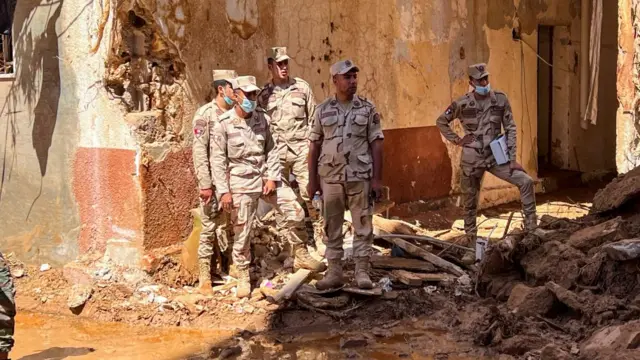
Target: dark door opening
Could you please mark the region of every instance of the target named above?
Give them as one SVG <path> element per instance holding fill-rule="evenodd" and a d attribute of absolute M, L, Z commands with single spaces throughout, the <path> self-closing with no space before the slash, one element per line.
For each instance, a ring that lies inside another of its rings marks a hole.
<path fill-rule="evenodd" d="M 543 62 L 540 57 L 553 66 L 553 38 L 554 28 L 551 26 L 541 26 L 538 27 L 538 57 L 537 70 L 538 83 L 537 93 L 538 101 L 537 105 L 538 117 L 537 137 L 538 157 L 538 175 L 541 176 L 547 171 L 552 170 L 552 131 L 553 97 L 553 69 L 547 64 Z"/>

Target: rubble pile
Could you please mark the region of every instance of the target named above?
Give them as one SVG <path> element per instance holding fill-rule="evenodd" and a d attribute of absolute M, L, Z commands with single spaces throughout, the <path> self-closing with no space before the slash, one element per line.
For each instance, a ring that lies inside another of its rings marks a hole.
<path fill-rule="evenodd" d="M 480 331 L 476 337 L 477 344 L 496 347 L 500 352 L 518 356 L 551 359 L 640 359 L 640 283 L 640 167 L 625 176 L 618 178 L 596 194 L 590 214 L 580 219 L 570 220 L 543 215 L 538 230 L 527 234 L 515 232 L 489 248 L 478 275 L 478 289 L 481 295 L 497 299 L 501 302 L 477 324 Z M 555 332 L 554 337 L 540 336 L 547 331 Z"/>

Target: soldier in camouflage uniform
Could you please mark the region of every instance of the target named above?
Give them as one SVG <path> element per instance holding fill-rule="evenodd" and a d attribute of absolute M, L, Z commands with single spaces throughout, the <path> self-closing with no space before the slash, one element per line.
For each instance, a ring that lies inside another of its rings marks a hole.
<path fill-rule="evenodd" d="M 210 161 L 210 141 L 214 123 L 218 121 L 220 115 L 232 108 L 233 104 L 233 91 L 230 81 L 238 76 L 234 70 L 213 70 L 213 86 L 216 96 L 211 102 L 198 109 L 194 116 L 193 123 L 194 138 L 193 145 L 193 161 L 199 186 L 200 202 L 200 208 L 202 223 L 198 252 L 199 262 L 199 291 L 208 295 L 212 292 L 211 277 L 211 265 L 215 246 L 216 232 L 220 233 L 218 240 L 221 250 L 225 252 L 227 245 L 225 234 L 227 229 L 227 217 L 220 213 L 217 199 L 215 195 L 215 184 L 212 180 Z"/>
<path fill-rule="evenodd" d="M 309 128 L 316 104 L 310 85 L 305 81 L 299 78 L 289 76 L 289 58 L 286 47 L 276 47 L 268 50 L 267 59 L 269 69 L 272 75 L 272 80 L 264 86 L 258 97 L 258 105 L 264 109 L 271 118 L 271 129 L 275 137 L 282 168 L 282 181 L 284 186 L 292 186 L 289 182 L 289 176 L 292 172 L 299 186 L 301 197 L 305 204 L 311 218 L 317 220 L 317 214 L 311 203 L 312 194 L 307 194 L 308 176 L 308 140 Z"/>
<path fill-rule="evenodd" d="M 323 216 L 325 223 L 325 244 L 327 248 L 325 255 L 329 263 L 329 267 L 323 279 L 317 282 L 317 289 L 327 289 L 341 286 L 343 282 L 342 273 L 344 211 L 350 210 L 355 234 L 353 242 L 353 254 L 356 266 L 355 279 L 359 288 L 370 289 L 373 285 L 368 273 L 373 236 L 372 216 L 373 212 L 373 200 L 380 200 L 382 193 L 382 145 L 384 137 L 381 127 L 381 118 L 374 105 L 366 99 L 356 95 L 358 67 L 349 60 L 336 62 L 330 69 L 336 89 L 336 95 L 329 98 L 317 106 L 310 135 L 309 184 L 308 190 L 311 195 L 320 189 L 323 195 Z"/>
<path fill-rule="evenodd" d="M 293 78 L 289 76 L 289 58 L 285 47 L 275 47 L 268 50 L 268 66 L 272 75 L 272 81 L 265 85 L 258 97 L 258 105 L 266 111 L 270 118 L 270 127 L 274 136 L 282 170 L 281 182 L 283 187 L 291 187 L 289 177 L 292 172 L 299 186 L 300 194 L 312 220 L 318 220 L 317 213 L 309 198 L 314 194 L 307 194 L 308 176 L 308 134 L 315 107 L 315 100 L 309 84 L 300 78 Z M 299 266 L 305 268 L 316 271 L 322 271 L 324 265 L 308 255 L 306 244 L 293 249 L 295 253 L 299 253 Z M 314 228 L 311 224 L 311 234 Z"/>
<path fill-rule="evenodd" d="M 437 125 L 446 139 L 463 148 L 461 162 L 462 172 L 461 185 L 464 196 L 464 217 L 465 231 L 474 238 L 477 234 L 476 217 L 479 194 L 484 173 L 488 171 L 497 177 L 518 187 L 520 191 L 523 210 L 525 217 L 525 229 L 531 231 L 537 226 L 535 195 L 533 180 L 516 160 L 517 148 L 517 133 L 516 126 L 507 96 L 503 92 L 490 90 L 489 75 L 486 64 L 482 63 L 469 66 L 469 83 L 475 90 L 455 100 L 437 120 Z M 505 129 L 510 163 L 501 165 L 497 164 L 490 147 L 490 142 L 497 138 L 501 133 L 501 128 Z M 451 129 L 450 124 L 455 119 L 460 119 L 466 135 L 462 139 Z"/>
<path fill-rule="evenodd" d="M 13 334 L 14 336 L 16 310 L 14 298 L 15 294 L 15 291 L 12 277 L 8 263 L 0 252 L 0 359 L 8 359 L 8 356 L 14 344 Z"/>
<path fill-rule="evenodd" d="M 251 262 L 250 245 L 250 233 L 257 210 L 258 200 L 261 198 L 274 206 L 284 219 L 279 225 L 287 228 L 280 228 L 280 233 L 289 237 L 289 241 L 297 247 L 306 243 L 307 235 L 304 225 L 304 212 L 291 188 L 282 186 L 281 179 L 281 170 L 275 141 L 269 126 L 269 118 L 263 109 L 257 107 L 257 95 L 260 88 L 256 86 L 255 76 L 240 76 L 233 82 L 236 96 L 236 105 L 232 110 L 223 114 L 215 125 L 212 146 L 212 172 L 222 207 L 225 211 L 230 212 L 234 230 L 233 260 L 239 282 L 236 295 L 240 298 L 250 296 L 249 267 Z"/>

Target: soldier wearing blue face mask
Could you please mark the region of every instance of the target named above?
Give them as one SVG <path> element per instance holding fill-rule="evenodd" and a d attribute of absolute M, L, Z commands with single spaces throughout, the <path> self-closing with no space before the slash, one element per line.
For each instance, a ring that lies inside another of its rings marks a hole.
<path fill-rule="evenodd" d="M 484 172 L 488 171 L 497 177 L 517 186 L 520 190 L 523 209 L 525 230 L 532 231 L 537 225 L 535 197 L 533 180 L 516 160 L 517 130 L 509 102 L 505 93 L 498 91 L 492 90 L 489 81 L 489 73 L 486 64 L 482 63 L 470 66 L 468 72 L 470 84 L 473 90 L 454 101 L 437 120 L 437 125 L 444 137 L 455 144 L 462 147 L 461 165 L 462 169 L 461 186 L 464 195 L 465 225 L 465 231 L 474 238 L 477 232 L 476 219 L 478 197 Z M 502 129 L 504 129 L 506 140 L 508 162 L 499 166 L 489 144 L 501 135 Z M 450 124 L 454 119 L 460 119 L 465 135 L 461 138 L 451 129 Z"/>

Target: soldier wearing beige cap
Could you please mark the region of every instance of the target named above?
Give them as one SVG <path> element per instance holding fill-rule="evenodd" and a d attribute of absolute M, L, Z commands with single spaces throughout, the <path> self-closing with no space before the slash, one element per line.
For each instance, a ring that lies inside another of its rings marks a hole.
<path fill-rule="evenodd" d="M 536 207 L 533 180 L 516 160 L 517 152 L 517 131 L 510 104 L 505 93 L 492 90 L 489 81 L 489 71 L 485 63 L 471 65 L 468 70 L 469 84 L 474 90 L 455 100 L 437 120 L 437 125 L 445 138 L 455 144 L 462 147 L 461 165 L 462 169 L 461 186 L 464 195 L 465 231 L 474 238 L 477 234 L 476 217 L 479 193 L 483 176 L 486 171 L 505 181 L 517 186 L 520 190 L 525 222 L 525 229 L 531 231 L 537 226 Z M 489 144 L 501 135 L 503 127 L 506 134 L 507 155 L 504 164 L 498 164 Z M 451 129 L 450 122 L 460 118 L 465 135 L 461 138 Z"/>
<path fill-rule="evenodd" d="M 280 162 L 282 167 L 282 182 L 284 187 L 291 187 L 289 176 L 293 174 L 299 186 L 301 199 L 300 203 L 306 205 L 310 218 L 317 221 L 318 217 L 317 213 L 311 202 L 311 194 L 307 194 L 308 176 L 308 140 L 309 128 L 316 104 L 310 85 L 305 81 L 297 77 L 291 77 L 289 71 L 289 59 L 286 47 L 275 47 L 267 50 L 267 60 L 269 69 L 271 73 L 271 81 L 264 86 L 258 98 L 259 106 L 266 110 L 271 119 L 270 126 L 276 140 Z M 305 244 L 301 244 L 293 249 L 296 256 L 297 266 L 316 271 L 324 271 L 325 265 L 311 257 Z M 309 224 L 311 232 L 313 235 L 313 225 Z"/>
<path fill-rule="evenodd" d="M 373 212 L 373 200 L 380 200 L 382 192 L 382 144 L 384 138 L 381 127 L 381 118 L 374 105 L 366 99 L 356 95 L 358 68 L 351 60 L 344 60 L 333 65 L 330 70 L 337 93 L 317 106 L 310 135 L 309 190 L 310 195 L 321 190 L 323 197 L 323 217 L 325 221 L 325 242 L 327 249 L 325 255 L 329 263 L 329 267 L 323 279 L 316 283 L 317 289 L 327 289 L 341 286 L 343 282 L 342 274 L 343 244 L 344 236 L 342 230 L 345 209 L 350 211 L 355 234 L 353 242 L 353 254 L 356 266 L 355 279 L 359 288 L 370 289 L 373 285 L 368 273 L 373 236 L 372 216 Z"/>
<path fill-rule="evenodd" d="M 250 234 L 260 198 L 273 205 L 284 219 L 277 224 L 280 233 L 296 246 L 306 240 L 306 232 L 304 226 L 304 213 L 291 188 L 282 186 L 281 179 L 281 169 L 275 140 L 269 126 L 269 117 L 263 109 L 257 107 L 256 100 L 259 89 L 253 76 L 240 76 L 233 81 L 236 103 L 235 107 L 221 116 L 220 121 L 215 124 L 212 145 L 212 172 L 216 185 L 216 190 L 220 197 L 221 206 L 225 211 L 230 212 L 235 233 L 232 252 L 235 271 L 235 275 L 239 281 L 236 295 L 240 298 L 250 296 L 249 266 L 251 262 L 250 245 Z"/>
<path fill-rule="evenodd" d="M 211 265 L 215 246 L 214 241 L 217 236 L 219 245 L 223 253 L 227 251 L 227 217 L 221 216 L 218 210 L 218 200 L 215 196 L 215 184 L 212 180 L 210 161 L 210 133 L 213 128 L 213 124 L 218 121 L 218 117 L 233 107 L 233 90 L 230 83 L 238 74 L 233 70 L 214 70 L 212 84 L 215 95 L 213 100 L 197 110 L 193 119 L 193 126 L 194 138 L 192 148 L 193 163 L 199 187 L 200 211 L 202 226 L 198 251 L 199 263 L 199 288 L 200 292 L 208 294 L 212 293 L 211 278 Z"/>

